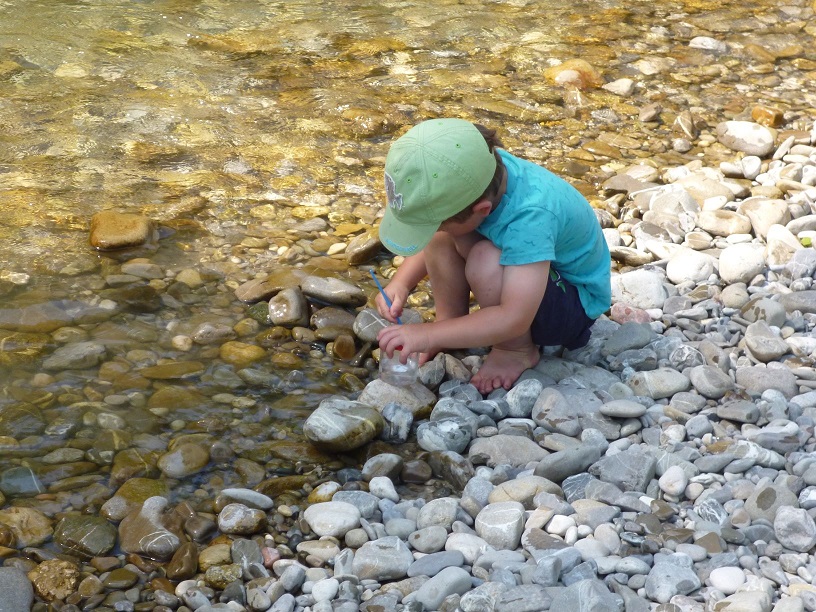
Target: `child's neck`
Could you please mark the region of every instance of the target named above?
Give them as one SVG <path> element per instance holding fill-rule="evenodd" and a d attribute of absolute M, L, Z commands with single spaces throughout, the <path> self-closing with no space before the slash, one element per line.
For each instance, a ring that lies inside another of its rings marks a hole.
<path fill-rule="evenodd" d="M 498 206 L 506 192 L 507 184 L 508 173 L 506 168 L 503 169 L 502 179 L 498 190 L 495 196 L 491 200 L 492 207 L 491 212 L 495 210 Z"/>

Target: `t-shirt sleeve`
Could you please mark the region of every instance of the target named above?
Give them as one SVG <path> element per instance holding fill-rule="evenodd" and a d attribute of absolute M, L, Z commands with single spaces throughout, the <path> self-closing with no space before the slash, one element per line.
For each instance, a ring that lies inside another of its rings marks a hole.
<path fill-rule="evenodd" d="M 555 246 L 557 237 L 555 233 L 556 224 L 554 216 L 548 211 L 537 208 L 528 207 L 518 212 L 506 227 L 500 259 L 500 265 L 520 265 L 545 261 L 551 261 L 555 259 Z"/>

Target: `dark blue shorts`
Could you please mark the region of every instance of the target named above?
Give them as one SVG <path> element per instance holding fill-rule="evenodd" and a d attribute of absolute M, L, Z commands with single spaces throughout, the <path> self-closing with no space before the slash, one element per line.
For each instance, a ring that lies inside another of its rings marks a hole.
<path fill-rule="evenodd" d="M 534 343 L 540 346 L 555 346 L 560 345 L 572 350 L 585 346 L 588 342 L 590 337 L 590 328 L 595 321 L 587 316 L 580 301 L 577 289 L 562 277 L 557 271 L 550 269 L 550 276 L 545 294 L 540 305 L 531 327 L 532 339 Z"/>

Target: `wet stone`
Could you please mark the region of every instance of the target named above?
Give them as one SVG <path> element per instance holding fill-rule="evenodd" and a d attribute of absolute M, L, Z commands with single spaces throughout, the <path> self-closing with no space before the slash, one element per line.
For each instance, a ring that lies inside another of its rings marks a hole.
<path fill-rule="evenodd" d="M 167 559 L 177 550 L 181 543 L 179 537 L 164 526 L 162 520 L 163 513 L 168 504 L 167 500 L 161 497 L 152 497 L 147 499 L 139 510 L 133 511 L 124 518 L 119 526 L 119 536 L 120 546 L 123 551 L 139 554 L 156 559 Z"/>
<path fill-rule="evenodd" d="M 75 591 L 80 579 L 80 571 L 76 565 L 67 561 L 56 559 L 44 561 L 27 574 L 37 595 L 47 601 L 63 600 Z"/>
<path fill-rule="evenodd" d="M 356 286 L 336 278 L 326 278 L 314 276 L 309 276 L 301 281 L 301 289 L 305 295 L 330 304 L 334 304 L 340 306 L 361 306 L 365 304 L 367 300 L 367 296 L 360 288 Z"/>
<path fill-rule="evenodd" d="M 132 586 L 138 582 L 139 576 L 132 571 L 126 568 L 117 568 L 109 573 L 107 577 L 103 580 L 103 584 L 106 588 L 113 589 L 126 589 Z"/>
<path fill-rule="evenodd" d="M 196 544 L 189 542 L 184 542 L 177 550 L 166 567 L 166 574 L 169 579 L 174 580 L 184 580 L 192 578 L 195 574 L 198 567 L 198 550 Z"/>
<path fill-rule="evenodd" d="M 34 598 L 34 589 L 31 582 L 24 572 L 17 568 L 11 567 L 0 567 L 0 593 L 3 593 L 4 605 L 4 609 L 8 609 L 9 612 L 27 612 L 31 609 Z"/>
<path fill-rule="evenodd" d="M 41 545 L 50 539 L 53 533 L 53 527 L 52 522 L 45 514 L 34 508 L 20 507 L 8 507 L 0 509 L 0 524 L 4 524 L 12 531 L 17 548 L 23 548 Z"/>
<path fill-rule="evenodd" d="M 41 481 L 31 468 L 23 466 L 5 469 L 0 475 L 0 492 L 10 497 L 15 496 L 31 496 L 45 492 L 45 487 Z"/>
<path fill-rule="evenodd" d="M 222 533 L 228 534 L 245 535 L 249 535 L 257 532 L 261 530 L 265 524 L 266 520 L 266 514 L 264 511 L 248 507 L 238 503 L 231 503 L 222 509 L 219 514 L 217 519 L 218 527 Z"/>
<path fill-rule="evenodd" d="M 322 402 L 318 407 L 307 419 L 304 425 L 304 433 L 309 440 L 320 448 L 330 451 L 348 451 L 363 445 L 375 438 L 383 430 L 384 422 L 379 412 L 372 407 L 364 403 L 330 398 Z"/>
<path fill-rule="evenodd" d="M 234 564 L 213 566 L 207 569 L 204 576 L 205 583 L 214 588 L 224 590 L 228 585 L 241 578 L 242 574 L 242 569 L 240 565 Z"/>
<path fill-rule="evenodd" d="M 0 410 L 0 430 L 5 435 L 20 439 L 30 435 L 36 435 L 42 433 L 45 428 L 45 422 L 42 416 L 41 410 L 34 405 L 25 403 L 10 405 Z"/>
<path fill-rule="evenodd" d="M 160 457 L 157 464 L 159 468 L 165 476 L 173 478 L 180 478 L 194 474 L 202 470 L 210 462 L 210 455 L 208 449 L 201 444 L 191 443 L 183 443 Z"/>
<path fill-rule="evenodd" d="M 141 245 L 148 241 L 152 232 L 152 224 L 149 218 L 136 214 L 122 213 L 114 211 L 102 211 L 92 216 L 90 231 L 90 242 L 93 247 L 102 250 L 119 249 Z"/>
<path fill-rule="evenodd" d="M 117 534 L 116 528 L 103 518 L 92 516 L 67 516 L 58 523 L 54 531 L 54 539 L 66 552 L 87 557 L 101 556 L 112 550 L 116 542 Z"/>
<path fill-rule="evenodd" d="M 120 521 L 133 510 L 138 508 L 148 498 L 157 496 L 162 497 L 166 496 L 168 492 L 167 484 L 159 480 L 144 478 L 131 478 L 125 481 L 122 485 L 110 499 L 104 503 L 100 511 L 103 517 L 114 522 Z"/>

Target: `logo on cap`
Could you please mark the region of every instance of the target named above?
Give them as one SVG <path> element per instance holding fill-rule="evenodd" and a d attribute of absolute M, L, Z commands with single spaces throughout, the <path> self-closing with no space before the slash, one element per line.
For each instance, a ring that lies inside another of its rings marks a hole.
<path fill-rule="evenodd" d="M 403 197 L 401 193 L 396 193 L 396 186 L 392 177 L 386 172 L 385 175 L 385 185 L 388 204 L 393 210 L 401 210 L 403 206 Z"/>

